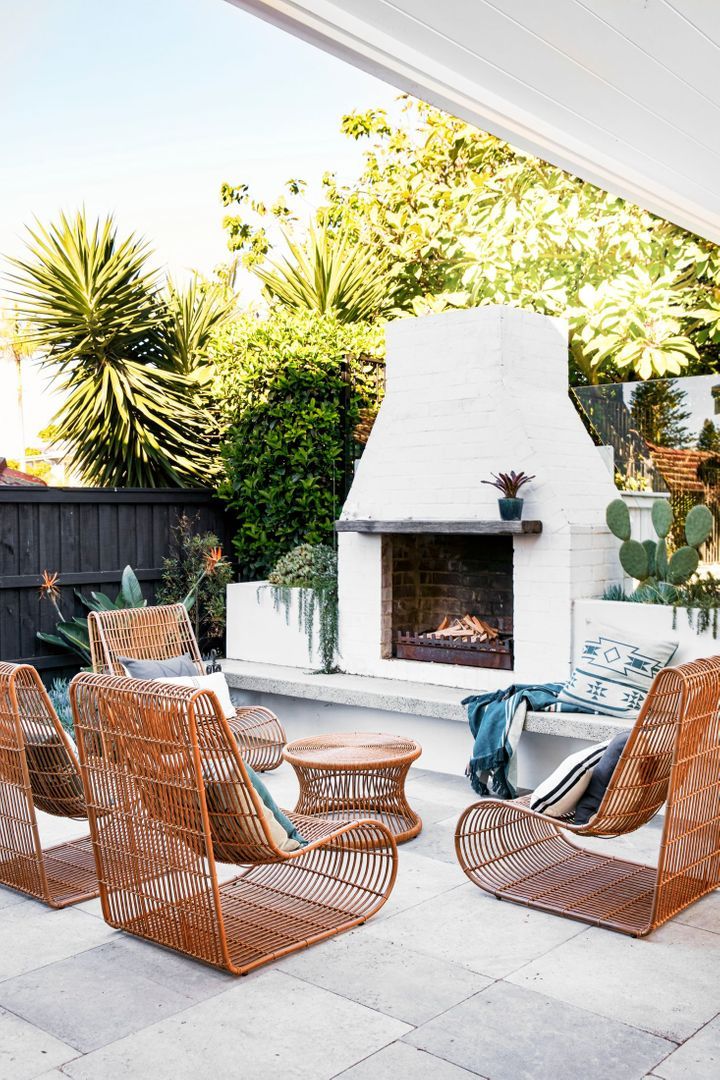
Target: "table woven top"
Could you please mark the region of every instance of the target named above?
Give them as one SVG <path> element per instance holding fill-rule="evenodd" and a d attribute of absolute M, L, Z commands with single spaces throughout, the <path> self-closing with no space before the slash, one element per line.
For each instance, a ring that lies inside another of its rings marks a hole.
<path fill-rule="evenodd" d="M 290 763 L 321 768 L 362 768 L 368 766 L 394 765 L 413 760 L 420 756 L 422 749 L 415 741 L 388 734 L 360 732 L 340 732 L 299 740 L 288 744 L 283 755 Z"/>

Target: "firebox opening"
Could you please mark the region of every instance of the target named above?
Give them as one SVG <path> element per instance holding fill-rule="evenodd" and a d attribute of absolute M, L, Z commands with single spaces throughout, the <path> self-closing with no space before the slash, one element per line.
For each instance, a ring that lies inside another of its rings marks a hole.
<path fill-rule="evenodd" d="M 383 536 L 383 605 L 382 656 L 387 657 L 511 670 L 513 666 L 512 638 L 513 626 L 513 541 L 511 536 L 419 534 Z"/>

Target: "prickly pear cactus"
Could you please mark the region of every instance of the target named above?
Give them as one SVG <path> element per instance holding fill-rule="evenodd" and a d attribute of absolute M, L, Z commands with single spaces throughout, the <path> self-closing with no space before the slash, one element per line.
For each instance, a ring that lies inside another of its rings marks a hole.
<path fill-rule="evenodd" d="M 619 556 L 622 567 L 629 576 L 638 580 L 643 581 L 649 577 L 648 555 L 644 545 L 634 540 L 630 539 L 623 542 L 620 548 Z"/>
<path fill-rule="evenodd" d="M 616 537 L 622 541 L 629 541 L 631 537 L 631 525 L 628 507 L 623 499 L 619 498 L 611 502 L 606 509 L 606 522 L 610 530 Z"/>
<path fill-rule="evenodd" d="M 712 532 L 713 524 L 713 515 L 706 505 L 699 505 L 692 508 L 688 513 L 685 524 L 685 534 L 688 545 L 693 548 L 698 548 L 708 539 Z"/>
<path fill-rule="evenodd" d="M 660 499 L 653 503 L 651 514 L 653 526 L 659 538 L 664 539 L 668 536 L 673 522 L 673 512 L 668 500 Z"/>
<path fill-rule="evenodd" d="M 689 579 L 699 566 L 699 556 L 697 551 L 694 547 L 684 546 L 674 552 L 668 563 L 667 578 L 671 584 L 678 585 Z"/>
<path fill-rule="evenodd" d="M 647 571 L 647 575 L 652 578 L 656 577 L 657 571 L 657 554 L 660 542 L 657 543 L 649 539 L 642 542 L 644 548 L 646 553 L 648 562 Z"/>
<path fill-rule="evenodd" d="M 627 505 L 622 499 L 615 499 L 608 505 L 606 512 L 606 521 L 611 532 L 622 541 L 619 553 L 620 562 L 625 573 L 640 582 L 640 586 L 680 585 L 689 579 L 697 570 L 699 563 L 699 548 L 711 535 L 713 527 L 713 514 L 704 504 L 694 507 L 687 515 L 685 526 L 686 545 L 679 548 L 669 558 L 666 539 L 671 530 L 673 522 L 673 511 L 667 500 L 659 499 L 653 504 L 651 513 L 653 525 L 659 537 L 658 541 L 646 540 L 641 543 L 632 539 L 630 517 Z"/>

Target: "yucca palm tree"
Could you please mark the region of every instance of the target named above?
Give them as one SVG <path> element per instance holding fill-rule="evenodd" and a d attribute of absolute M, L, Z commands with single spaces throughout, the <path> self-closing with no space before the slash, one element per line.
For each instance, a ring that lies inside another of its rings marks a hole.
<path fill-rule="evenodd" d="M 289 253 L 280 263 L 272 262 L 252 268 L 271 295 L 291 308 L 333 315 L 342 323 L 367 322 L 393 309 L 390 265 L 377 252 L 363 243 L 343 225 L 333 226 L 323 214 L 317 223 L 311 222 L 305 244 L 299 244 L 286 232 L 285 238 Z"/>
<path fill-rule="evenodd" d="M 213 330 L 224 322 L 232 312 L 235 301 L 230 289 L 217 282 L 203 282 L 196 277 L 183 289 L 178 289 L 169 278 L 167 285 L 167 317 L 164 324 L 164 338 L 165 350 L 174 357 L 178 370 L 190 376 L 204 365 L 204 350 Z"/>
<path fill-rule="evenodd" d="M 89 226 L 83 211 L 72 218 L 62 216 L 57 224 L 29 229 L 28 257 L 14 260 L 14 295 L 19 313 L 28 325 L 28 340 L 54 369 L 65 400 L 55 420 L 58 440 L 68 445 L 70 464 L 87 483 L 103 486 L 182 486 L 206 482 L 211 468 L 211 447 L 204 413 L 196 401 L 197 383 L 192 366 L 206 338 L 205 329 L 213 320 L 197 321 L 186 331 L 174 314 L 186 306 L 160 294 L 158 273 L 148 270 L 148 245 L 133 235 L 120 241 L 112 217 Z M 190 312 L 195 312 L 196 300 L 190 300 Z"/>

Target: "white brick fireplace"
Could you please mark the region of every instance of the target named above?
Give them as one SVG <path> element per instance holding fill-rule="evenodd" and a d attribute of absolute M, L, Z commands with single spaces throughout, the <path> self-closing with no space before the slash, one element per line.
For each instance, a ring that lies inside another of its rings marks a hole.
<path fill-rule="evenodd" d="M 498 688 L 514 681 L 528 682 L 567 678 L 571 654 L 571 615 L 573 599 L 599 595 L 607 584 L 618 580 L 616 542 L 604 527 L 604 507 L 617 494 L 611 476 L 570 401 L 567 388 L 567 327 L 560 321 L 510 307 L 485 307 L 396 321 L 387 329 L 387 392 L 341 515 L 339 539 L 340 647 L 343 668 L 350 673 L 481 689 Z M 384 643 L 383 604 L 387 605 L 387 583 L 383 576 L 383 534 L 453 530 L 473 532 L 498 519 L 497 490 L 480 482 L 492 473 L 512 469 L 537 475 L 525 490 L 524 518 L 541 522 L 542 532 L 512 535 L 512 583 L 514 630 L 514 668 L 510 671 L 390 658 Z"/>

